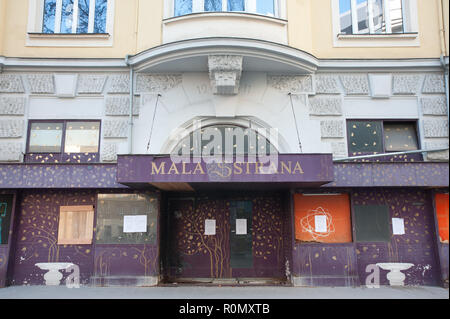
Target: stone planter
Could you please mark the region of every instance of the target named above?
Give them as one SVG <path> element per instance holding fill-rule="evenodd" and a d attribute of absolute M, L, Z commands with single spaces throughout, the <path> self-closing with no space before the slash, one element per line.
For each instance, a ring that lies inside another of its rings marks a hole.
<path fill-rule="evenodd" d="M 74 265 L 71 263 L 38 263 L 34 265 L 36 266 L 43 270 L 47 270 L 48 271 L 44 276 L 45 284 L 48 286 L 56 286 L 60 285 L 61 279 L 63 278 L 63 274 L 58 270 L 64 270 Z"/>
<path fill-rule="evenodd" d="M 408 269 L 415 265 L 414 264 L 408 263 L 377 263 L 376 265 L 381 268 L 385 270 L 389 270 L 390 271 L 387 275 L 387 279 L 388 279 L 391 286 L 404 286 L 404 281 L 406 277 L 401 271 L 407 270 Z"/>

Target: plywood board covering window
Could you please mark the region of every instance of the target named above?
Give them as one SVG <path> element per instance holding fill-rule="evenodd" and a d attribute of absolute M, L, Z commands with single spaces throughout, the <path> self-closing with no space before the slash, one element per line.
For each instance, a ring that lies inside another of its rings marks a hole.
<path fill-rule="evenodd" d="M 74 244 L 79 245 L 92 243 L 94 215 L 94 206 L 60 206 L 60 214 L 58 236 L 58 244 L 62 245 L 65 244 Z"/>

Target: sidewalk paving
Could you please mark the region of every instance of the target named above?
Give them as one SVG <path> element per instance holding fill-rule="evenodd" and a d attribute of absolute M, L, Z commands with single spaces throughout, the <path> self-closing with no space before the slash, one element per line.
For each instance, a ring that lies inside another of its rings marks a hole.
<path fill-rule="evenodd" d="M 0 289 L 0 299 L 262 299 L 382 299 L 449 299 L 449 289 L 437 287 L 392 287 L 386 286 L 378 288 L 354 287 L 322 287 L 314 288 L 292 287 L 214 287 L 192 286 L 168 287 L 91 287 L 69 288 L 62 286 L 53 287 L 48 286 L 14 286 Z"/>

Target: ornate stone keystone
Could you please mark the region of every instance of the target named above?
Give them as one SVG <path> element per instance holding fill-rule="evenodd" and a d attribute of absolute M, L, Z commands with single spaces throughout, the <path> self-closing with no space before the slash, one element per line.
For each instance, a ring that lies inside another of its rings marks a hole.
<path fill-rule="evenodd" d="M 242 71 L 242 64 L 243 58 L 242 56 L 226 55 L 212 55 L 208 56 L 208 60 L 209 74 L 214 94 L 227 95 L 233 95 L 238 93 L 240 80 Z"/>

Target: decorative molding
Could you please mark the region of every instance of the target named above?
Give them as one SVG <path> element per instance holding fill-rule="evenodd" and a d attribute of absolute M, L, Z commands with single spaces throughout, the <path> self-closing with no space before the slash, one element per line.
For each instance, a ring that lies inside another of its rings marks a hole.
<path fill-rule="evenodd" d="M 78 78 L 78 94 L 101 94 L 103 91 L 108 76 L 103 74 L 80 74 Z"/>
<path fill-rule="evenodd" d="M 110 76 L 110 86 L 108 90 L 108 93 L 129 93 L 130 91 L 130 79 L 128 74 L 116 74 Z"/>
<path fill-rule="evenodd" d="M 448 137 L 448 120 L 444 117 L 440 118 L 427 118 L 423 120 L 424 136 L 427 137 Z"/>
<path fill-rule="evenodd" d="M 310 115 L 342 115 L 342 100 L 340 96 L 320 96 L 316 95 L 309 98 L 309 102 L 310 108 L 309 106 Z"/>
<path fill-rule="evenodd" d="M 0 74 L 0 93 L 23 93 L 25 92 L 21 77 L 20 75 L 12 74 Z"/>
<path fill-rule="evenodd" d="M 422 80 L 422 76 L 418 74 L 393 74 L 393 95 L 413 95 L 417 94 L 420 90 L 421 80 Z"/>
<path fill-rule="evenodd" d="M 422 93 L 445 93 L 444 75 L 440 74 L 428 74 L 426 75 L 425 76 L 424 85 L 422 91 Z"/>
<path fill-rule="evenodd" d="M 343 86 L 346 94 L 349 95 L 368 95 L 369 93 L 369 84 L 368 75 L 366 74 L 346 74 L 344 75 L 340 75 L 340 79 Z"/>
<path fill-rule="evenodd" d="M 313 80 L 311 75 L 305 75 L 307 76 L 300 75 L 294 76 L 288 75 L 270 75 L 267 77 L 268 85 L 272 87 L 283 92 L 296 94 L 301 93 L 307 93 L 312 94 L 314 93 L 313 84 Z"/>
<path fill-rule="evenodd" d="M 8 95 L 0 95 L 0 115 L 24 115 L 25 111 L 26 97 L 22 96 Z"/>
<path fill-rule="evenodd" d="M 446 115 L 447 113 L 446 104 L 446 100 L 445 96 L 437 96 L 435 97 L 427 97 L 421 98 L 422 107 L 422 111 L 424 115 Z"/>
<path fill-rule="evenodd" d="M 112 162 L 117 160 L 117 144 L 115 143 L 103 143 L 103 145 L 101 153 L 101 160 L 105 162 Z"/>
<path fill-rule="evenodd" d="M 22 137 L 24 132 L 24 122 L 25 121 L 21 120 L 2 119 L 1 121 L 0 119 L 0 138 L 11 138 Z"/>
<path fill-rule="evenodd" d="M 371 73 L 373 74 L 368 74 L 370 86 L 371 96 L 374 98 L 388 98 L 391 96 L 392 92 L 392 76 L 391 74 L 379 73 Z"/>
<path fill-rule="evenodd" d="M 54 76 L 55 88 L 55 92 L 56 96 L 61 97 L 75 97 L 76 93 L 77 87 L 78 74 L 61 74 L 56 73 Z"/>
<path fill-rule="evenodd" d="M 323 120 L 325 121 L 320 121 L 321 131 L 321 137 L 324 138 L 340 138 L 344 137 L 344 122 L 340 120 Z"/>
<path fill-rule="evenodd" d="M 105 102 L 105 115 L 110 116 L 120 116 L 129 115 L 130 105 L 130 99 L 129 95 L 121 95 L 119 96 L 110 96 L 106 97 Z M 133 115 L 139 115 L 140 103 L 140 98 L 135 96 L 133 106 Z"/>
<path fill-rule="evenodd" d="M 145 74 L 138 74 L 136 81 L 136 93 L 159 93 L 164 92 L 173 88 L 177 86 L 182 83 L 182 74 L 153 74 L 149 75 Z"/>
<path fill-rule="evenodd" d="M 127 138 L 128 136 L 128 120 L 124 119 L 120 119 L 122 120 L 106 120 L 104 121 L 103 130 L 103 136 L 106 138 Z"/>
<path fill-rule="evenodd" d="M 41 73 L 37 74 L 27 74 L 26 77 L 27 80 L 30 88 L 30 92 L 36 94 L 54 94 L 55 92 L 55 87 L 53 74 L 48 74 Z"/>
<path fill-rule="evenodd" d="M 347 157 L 348 155 L 347 144 L 344 142 L 332 142 L 331 144 L 332 154 L 333 152 L 333 157 L 339 158 L 340 157 Z"/>
<path fill-rule="evenodd" d="M 431 152 L 427 153 L 427 159 L 431 161 L 448 161 L 449 159 L 449 150 L 445 150 L 447 151 Z M 448 148 L 449 146 L 448 140 L 447 142 L 426 142 L 426 149 L 433 149 Z"/>
<path fill-rule="evenodd" d="M 240 80 L 242 72 L 242 66 L 243 56 L 227 55 L 208 55 L 208 61 L 209 75 L 214 94 L 227 95 L 233 95 L 238 93 L 239 89 Z"/>
<path fill-rule="evenodd" d="M 337 94 L 341 93 L 341 91 L 339 85 L 339 80 L 337 75 L 321 74 L 316 74 L 315 76 L 316 90 L 316 94 Z"/>
<path fill-rule="evenodd" d="M 20 143 L 16 143 L 10 142 L 8 143 L 0 143 L 0 161 L 17 162 L 21 161 L 22 157 L 22 144 Z"/>

